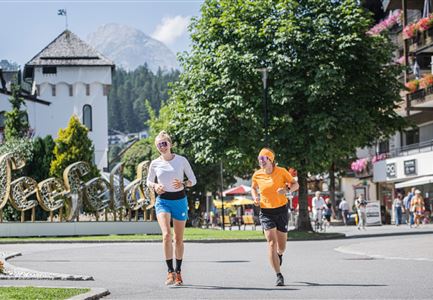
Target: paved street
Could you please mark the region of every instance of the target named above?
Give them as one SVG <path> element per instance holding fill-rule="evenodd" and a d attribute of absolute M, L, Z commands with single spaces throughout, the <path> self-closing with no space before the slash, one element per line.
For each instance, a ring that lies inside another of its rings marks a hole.
<path fill-rule="evenodd" d="M 164 287 L 165 271 L 160 243 L 74 244 L 37 244 L 1 245 L 1 250 L 8 252 L 22 252 L 23 256 L 8 261 L 16 266 L 45 271 L 90 275 L 94 277 L 96 281 L 86 282 L 54 281 L 1 281 L 0 285 L 10 285 L 91 286 L 108 288 L 112 294 L 106 299 L 142 299 L 147 298 L 208 299 L 251 298 L 255 299 L 274 298 L 309 298 L 346 299 L 350 298 L 425 299 L 433 297 L 433 277 L 429 275 L 433 267 L 433 234 L 418 235 L 367 238 L 321 241 L 289 242 L 283 265 L 283 273 L 286 279 L 286 287 L 274 287 L 274 275 L 265 257 L 266 243 L 186 243 L 186 254 L 184 264 L 184 275 L 185 287 Z"/>

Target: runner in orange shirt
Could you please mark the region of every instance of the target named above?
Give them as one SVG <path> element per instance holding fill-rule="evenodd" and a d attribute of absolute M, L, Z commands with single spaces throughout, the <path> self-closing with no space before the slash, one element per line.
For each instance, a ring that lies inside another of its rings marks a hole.
<path fill-rule="evenodd" d="M 282 261 L 282 256 L 286 248 L 288 219 L 288 210 L 287 205 L 288 201 L 285 195 L 288 191 L 296 191 L 299 187 L 298 183 L 286 169 L 276 166 L 274 161 L 275 155 L 273 151 L 264 147 L 260 152 L 258 158 L 260 169 L 254 173 L 252 180 L 252 194 L 255 205 L 261 207 L 260 219 L 268 244 L 268 254 L 271 265 L 275 271 L 277 276 L 276 286 L 284 286 L 284 278 L 281 273 L 280 268 Z M 260 194 L 260 199 L 257 191 L 258 189 Z"/>

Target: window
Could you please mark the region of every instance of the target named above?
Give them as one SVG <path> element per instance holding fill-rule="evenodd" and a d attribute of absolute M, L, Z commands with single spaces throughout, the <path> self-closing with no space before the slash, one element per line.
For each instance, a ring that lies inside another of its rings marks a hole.
<path fill-rule="evenodd" d="M 390 152 L 389 151 L 389 141 L 387 140 L 388 141 L 383 141 L 379 143 L 379 154 L 386 153 Z"/>
<path fill-rule="evenodd" d="M 40 85 L 36 85 L 36 95 L 39 96 L 40 96 Z"/>
<path fill-rule="evenodd" d="M 52 95 L 54 98 L 56 95 L 56 85 L 51 85 Z"/>
<path fill-rule="evenodd" d="M 86 84 L 86 96 L 89 96 L 90 94 L 90 84 Z"/>
<path fill-rule="evenodd" d="M 56 74 L 57 72 L 57 68 L 55 67 L 43 67 L 42 72 L 44 74 Z"/>
<path fill-rule="evenodd" d="M 405 145 L 419 144 L 419 128 L 417 128 L 409 131 L 407 131 L 405 133 Z"/>
<path fill-rule="evenodd" d="M 83 106 L 83 123 L 91 132 L 92 130 L 92 107 L 89 105 L 87 104 Z"/>
<path fill-rule="evenodd" d="M 68 85 L 69 89 L 69 96 L 72 97 L 73 95 L 73 85 Z"/>
<path fill-rule="evenodd" d="M 108 95 L 110 91 L 110 85 L 103 85 L 103 96 L 108 96 Z"/>

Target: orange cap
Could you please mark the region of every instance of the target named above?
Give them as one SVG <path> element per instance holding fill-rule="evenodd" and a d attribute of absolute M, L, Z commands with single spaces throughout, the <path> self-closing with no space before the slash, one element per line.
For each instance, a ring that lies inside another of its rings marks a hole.
<path fill-rule="evenodd" d="M 268 159 L 272 162 L 274 162 L 275 155 L 274 154 L 270 149 L 264 148 L 260 151 L 259 156 L 264 156 L 268 157 Z"/>

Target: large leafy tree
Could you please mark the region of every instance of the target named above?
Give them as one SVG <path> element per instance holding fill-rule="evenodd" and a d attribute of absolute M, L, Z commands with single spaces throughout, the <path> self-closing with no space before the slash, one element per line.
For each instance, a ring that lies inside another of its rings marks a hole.
<path fill-rule="evenodd" d="M 367 145 L 376 138 L 389 135 L 402 126 L 404 121 L 394 111 L 399 100 L 400 85 L 396 78 L 400 71 L 398 67 L 390 64 L 393 47 L 387 36 L 370 36 L 366 34 L 373 22 L 371 15 L 354 0 L 274 0 L 252 1 L 206 0 L 202 6 L 201 17 L 193 20 L 191 27 L 192 51 L 184 54 L 181 60 L 184 72 L 174 87 L 172 97 L 174 116 L 171 123 L 182 143 L 187 146 L 198 162 L 213 163 L 223 159 L 233 171 L 241 175 L 252 174 L 257 153 L 264 144 L 262 85 L 257 68 L 269 67 L 269 141 L 282 165 L 296 167 L 300 184 L 300 212 L 298 227 L 302 231 L 311 229 L 307 211 L 307 173 L 326 172 L 336 158 L 350 156 L 355 148 Z"/>

